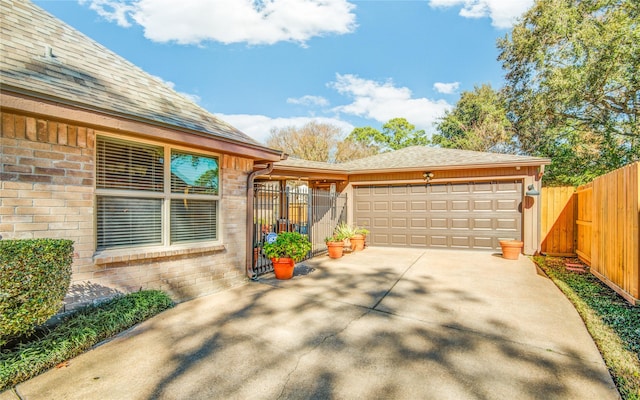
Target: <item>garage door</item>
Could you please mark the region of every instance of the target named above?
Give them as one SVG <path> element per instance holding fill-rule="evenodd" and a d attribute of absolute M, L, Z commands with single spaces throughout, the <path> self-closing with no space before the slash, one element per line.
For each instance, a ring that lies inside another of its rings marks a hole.
<path fill-rule="evenodd" d="M 356 186 L 354 192 L 354 218 L 357 225 L 368 228 L 371 232 L 367 239 L 367 244 L 374 246 L 397 246 L 476 249 L 499 249 L 499 239 L 521 239 L 521 213 L 522 185 L 521 181 L 482 182 L 417 185 Z"/>

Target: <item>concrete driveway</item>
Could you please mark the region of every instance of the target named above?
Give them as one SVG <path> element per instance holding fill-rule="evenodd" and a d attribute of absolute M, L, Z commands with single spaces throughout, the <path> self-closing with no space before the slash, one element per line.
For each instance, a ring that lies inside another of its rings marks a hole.
<path fill-rule="evenodd" d="M 67 367 L 51 370 L 0 395 L 0 399 L 123 399 L 613 399 L 620 398 L 600 355 L 576 311 L 551 281 L 537 272 L 534 264 L 525 257 L 513 262 L 487 252 L 445 251 L 411 249 L 370 248 L 334 261 L 323 256 L 298 265 L 295 279 L 281 282 L 266 276 L 245 286 L 183 303 L 71 361 Z"/>

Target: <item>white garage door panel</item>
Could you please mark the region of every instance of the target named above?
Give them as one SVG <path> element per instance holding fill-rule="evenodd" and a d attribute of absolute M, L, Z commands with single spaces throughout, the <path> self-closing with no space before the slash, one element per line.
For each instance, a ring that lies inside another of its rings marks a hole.
<path fill-rule="evenodd" d="M 489 182 L 444 184 L 355 187 L 354 194 L 354 213 L 356 224 L 372 231 L 367 240 L 369 245 L 459 248 L 478 249 L 499 249 L 499 239 L 521 239 L 521 219 L 520 204 L 522 196 L 522 183 L 515 181 L 510 182 Z"/>

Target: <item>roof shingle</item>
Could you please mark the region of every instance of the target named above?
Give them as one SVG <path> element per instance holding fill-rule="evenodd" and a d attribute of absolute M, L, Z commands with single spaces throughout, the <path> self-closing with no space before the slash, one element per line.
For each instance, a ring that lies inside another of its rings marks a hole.
<path fill-rule="evenodd" d="M 357 171 L 381 169 L 441 168 L 447 168 L 473 166 L 513 164 L 545 165 L 551 163 L 548 159 L 536 157 L 506 154 L 442 148 L 426 146 L 413 146 L 360 159 L 341 164 L 342 167 L 351 171 Z"/>
<path fill-rule="evenodd" d="M 295 168 L 314 168 L 349 173 L 379 170 L 439 169 L 473 167 L 504 165 L 550 165 L 550 159 L 536 157 L 516 155 L 441 148 L 426 146 L 413 146 L 393 151 L 379 154 L 348 162 L 336 164 L 309 161 L 292 158 L 276 163 L 277 166 Z"/>
<path fill-rule="evenodd" d="M 173 90 L 164 82 L 148 73 L 29 2 L 22 0 L 0 0 L 1 17 L 0 26 L 0 86 L 3 90 L 22 92 L 45 98 L 52 98 L 81 107 L 195 131 L 242 143 L 264 147 L 252 138 L 211 114 L 189 99 Z"/>

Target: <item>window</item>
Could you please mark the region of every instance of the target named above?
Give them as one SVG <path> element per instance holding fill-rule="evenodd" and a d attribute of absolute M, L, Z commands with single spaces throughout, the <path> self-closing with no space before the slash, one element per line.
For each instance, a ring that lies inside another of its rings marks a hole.
<path fill-rule="evenodd" d="M 114 248 L 171 245 L 218 240 L 219 164 L 217 157 L 165 146 L 134 142 L 108 137 L 98 136 L 96 144 L 97 153 L 96 172 L 97 218 L 97 250 Z"/>

